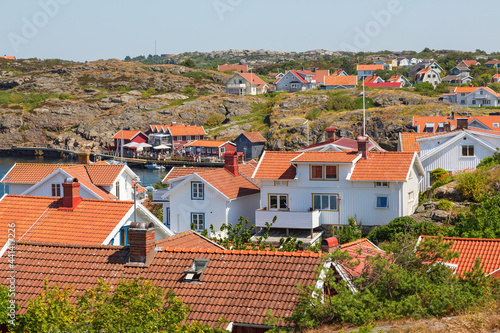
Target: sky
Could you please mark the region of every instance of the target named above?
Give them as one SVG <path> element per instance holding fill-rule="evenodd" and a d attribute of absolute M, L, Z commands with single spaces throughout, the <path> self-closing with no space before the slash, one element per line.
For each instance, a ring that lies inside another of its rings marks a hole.
<path fill-rule="evenodd" d="M 176 1 L 161 0 L 20 0 L 16 1 L 0 0 L 0 55 L 12 55 L 18 58 L 61 59 L 79 61 L 88 61 L 113 58 L 123 59 L 128 56 L 155 54 L 155 40 L 157 54 L 176 54 L 193 51 L 207 52 L 232 49 L 290 51 L 300 52 L 315 49 L 355 51 L 406 50 L 420 51 L 425 48 L 470 51 L 479 49 L 491 52 L 500 50 L 497 35 L 499 0 L 483 0 L 471 7 L 470 1 L 458 0 L 358 0 L 350 1 L 328 0 L 193 0 Z"/>

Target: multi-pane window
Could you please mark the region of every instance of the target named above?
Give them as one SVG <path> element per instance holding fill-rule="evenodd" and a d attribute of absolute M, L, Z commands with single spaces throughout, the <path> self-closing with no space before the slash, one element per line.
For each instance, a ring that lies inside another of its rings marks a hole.
<path fill-rule="evenodd" d="M 408 193 L 408 201 L 410 202 L 414 201 L 414 192 L 412 191 Z"/>
<path fill-rule="evenodd" d="M 204 184 L 201 182 L 192 182 L 191 185 L 191 198 L 195 200 L 203 200 L 204 198 Z"/>
<path fill-rule="evenodd" d="M 60 197 L 61 195 L 61 185 L 59 184 L 52 184 L 52 196 L 55 197 Z"/>
<path fill-rule="evenodd" d="M 289 209 L 288 202 L 288 195 L 284 194 L 269 194 L 269 208 L 271 209 L 275 209 L 284 210 Z"/>
<path fill-rule="evenodd" d="M 337 205 L 338 199 L 338 195 L 336 194 L 313 194 L 313 209 L 316 210 L 331 210 L 335 211 L 338 210 Z"/>
<path fill-rule="evenodd" d="M 120 229 L 120 245 L 123 246 L 129 245 L 129 226 L 125 226 Z"/>
<path fill-rule="evenodd" d="M 325 165 L 325 179 L 337 179 L 337 167 L 335 166 L 331 166 L 327 165 L 326 167 Z"/>
<path fill-rule="evenodd" d="M 311 167 L 311 179 L 322 179 L 323 177 L 323 166 L 319 165 L 314 165 L 312 166 Z"/>
<path fill-rule="evenodd" d="M 310 179 L 315 180 L 325 179 L 326 180 L 337 180 L 338 178 L 338 170 L 337 166 L 333 165 L 311 165 L 310 170 Z"/>
<path fill-rule="evenodd" d="M 376 187 L 389 187 L 389 186 L 388 182 L 376 182 Z"/>
<path fill-rule="evenodd" d="M 389 204 L 387 196 L 377 196 L 376 199 L 376 208 L 388 208 L 388 204 Z"/>
<path fill-rule="evenodd" d="M 116 195 L 117 198 L 120 199 L 120 183 L 119 181 L 115 183 Z"/>
<path fill-rule="evenodd" d="M 474 156 L 474 145 L 462 145 L 462 156 Z"/>
<path fill-rule="evenodd" d="M 205 223 L 204 218 L 205 214 L 203 213 L 191 213 L 191 224 L 194 225 L 194 229 L 197 231 L 200 231 L 205 229 Z"/>

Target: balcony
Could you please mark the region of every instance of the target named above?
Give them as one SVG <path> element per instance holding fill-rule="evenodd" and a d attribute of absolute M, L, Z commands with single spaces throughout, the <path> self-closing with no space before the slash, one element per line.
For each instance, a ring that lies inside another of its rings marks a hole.
<path fill-rule="evenodd" d="M 273 225 L 273 228 L 282 228 L 305 229 L 312 229 L 320 226 L 320 218 L 321 212 L 317 210 L 313 211 L 281 211 L 262 209 L 258 209 L 256 212 L 256 221 L 255 223 L 256 227 L 266 227 L 265 223 L 267 222 L 271 223 L 274 217 L 277 217 L 276 221 Z"/>
<path fill-rule="evenodd" d="M 226 88 L 229 89 L 246 89 L 246 84 L 237 84 L 231 83 L 233 84 L 227 84 Z"/>
<path fill-rule="evenodd" d="M 169 188 L 165 188 L 165 189 L 154 190 L 153 193 L 152 203 L 164 203 L 169 202 L 169 200 L 163 198 L 167 193 L 170 189 Z"/>
<path fill-rule="evenodd" d="M 489 96 L 485 94 L 477 94 L 473 97 L 476 99 L 488 99 Z"/>

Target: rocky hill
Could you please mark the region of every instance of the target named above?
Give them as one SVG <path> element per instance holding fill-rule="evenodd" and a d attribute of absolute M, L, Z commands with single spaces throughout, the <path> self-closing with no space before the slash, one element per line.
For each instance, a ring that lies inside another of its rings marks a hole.
<path fill-rule="evenodd" d="M 261 96 L 237 96 L 226 94 L 224 84 L 231 75 L 214 71 L 193 69 L 177 65 L 151 65 L 113 60 L 79 63 L 56 60 L 0 60 L 0 143 L 2 147 L 38 143 L 78 150 L 87 149 L 97 150 L 111 144 L 111 138 L 120 128 L 145 130 L 151 123 L 168 123 L 172 121 L 205 126 L 212 137 L 232 139 L 243 131 L 256 130 L 268 136 L 268 148 L 282 150 L 299 148 L 307 144 L 308 126 L 298 126 L 309 120 L 309 144 L 324 139 L 324 131 L 327 126 L 337 126 L 337 136 L 356 137 L 362 122 L 361 98 L 360 91 L 324 92 L 274 93 Z M 449 112 L 449 107 L 435 98 L 424 97 L 410 91 L 368 90 L 367 133 L 389 149 L 396 149 L 398 131 L 411 131 L 411 116 L 416 115 L 431 115 Z"/>

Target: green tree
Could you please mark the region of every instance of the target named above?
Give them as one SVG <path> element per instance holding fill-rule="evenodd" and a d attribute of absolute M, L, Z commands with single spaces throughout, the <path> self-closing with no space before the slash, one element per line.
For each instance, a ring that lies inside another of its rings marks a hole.
<path fill-rule="evenodd" d="M 186 60 L 182 61 L 179 65 L 191 68 L 195 68 L 197 67 L 195 63 L 191 58 L 187 58 Z"/>
<path fill-rule="evenodd" d="M 470 212 L 465 214 L 458 214 L 458 215 L 454 222 L 455 226 L 450 232 L 450 236 L 470 238 L 500 238 L 500 193 L 492 197 L 486 197 L 481 201 L 480 205 L 472 204 Z"/>

